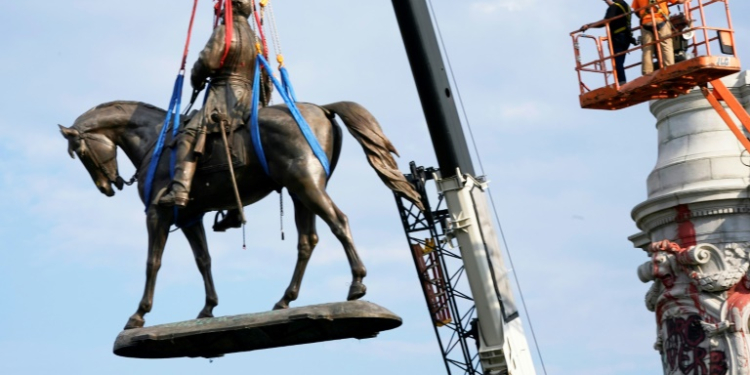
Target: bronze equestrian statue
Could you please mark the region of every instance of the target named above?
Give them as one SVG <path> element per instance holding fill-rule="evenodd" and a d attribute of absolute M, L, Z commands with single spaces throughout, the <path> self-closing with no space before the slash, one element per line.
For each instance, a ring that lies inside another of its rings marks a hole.
<path fill-rule="evenodd" d="M 314 217 L 320 216 L 343 245 L 352 273 L 352 282 L 346 299 L 355 300 L 364 296 L 366 289 L 362 281 L 367 272 L 356 251 L 346 216 L 334 203 L 325 190 L 328 180 L 323 168 L 314 155 L 286 106 L 278 105 L 259 109 L 260 136 L 271 174 L 266 174 L 259 163 L 251 144 L 247 126 L 240 127 L 233 135 L 246 145 L 242 156 L 246 161 L 243 166 L 235 169 L 243 205 L 255 203 L 272 192 L 286 188 L 293 199 L 296 225 L 298 230 L 298 258 L 290 284 L 273 309 L 287 308 L 297 297 L 306 266 L 318 239 Z M 139 102 L 117 101 L 99 105 L 77 118 L 71 127 L 59 126 L 67 142 L 70 156 L 78 155 L 98 189 L 107 196 L 114 196 L 113 184 L 121 189 L 123 181 L 118 172 L 117 147 L 124 152 L 137 169 L 139 194 L 144 201 L 144 179 L 153 149 L 166 116 L 165 110 Z M 299 109 L 331 162 L 331 173 L 335 168 L 341 151 L 342 131 L 332 117 L 339 116 L 350 132 L 361 145 L 370 164 L 384 183 L 391 189 L 401 193 L 421 208 L 420 197 L 400 172 L 391 154 L 397 152 L 373 116 L 362 106 L 350 101 L 321 106 L 299 103 Z M 212 311 L 218 302 L 211 274 L 211 262 L 202 219 L 203 213 L 237 207 L 228 173 L 196 174 L 188 204 L 178 212 L 178 222 L 191 247 L 205 284 L 206 302 L 198 317 L 213 317 Z M 147 274 L 144 293 L 137 310 L 127 322 L 125 329 L 143 327 L 145 322 L 143 316 L 151 310 L 156 279 L 165 245 L 174 216 L 175 209 L 152 203 L 147 211 L 148 247 Z M 170 157 L 161 157 L 152 188 L 157 192 L 153 203 L 157 201 L 170 184 Z"/>
<path fill-rule="evenodd" d="M 260 141 L 267 161 L 268 173 L 264 171 L 251 142 L 248 128 L 245 124 L 250 113 L 251 81 L 256 56 L 255 39 L 246 19 L 251 13 L 251 2 L 247 0 L 232 0 L 236 19 L 231 46 L 225 55 L 224 28 L 217 28 L 192 70 L 191 84 L 199 90 L 207 78 L 212 78 L 206 105 L 197 115 L 192 117 L 169 147 L 176 147 L 177 162 L 174 180 L 170 177 L 171 161 L 167 151 L 158 161 L 151 191 L 158 192 L 152 197 L 145 197 L 145 177 L 167 114 L 164 110 L 145 103 L 126 101 L 117 101 L 99 105 L 77 118 L 71 127 L 60 126 L 71 156 L 78 155 L 98 189 L 107 196 L 114 196 L 113 185 L 121 190 L 124 182 L 118 173 L 117 147 L 121 149 L 135 166 L 140 197 L 147 207 L 148 253 L 145 289 L 137 310 L 128 320 L 125 329 L 139 328 L 145 325 L 144 315 L 151 310 L 156 279 L 171 224 L 178 225 L 187 238 L 204 281 L 206 301 L 197 318 L 211 317 L 218 300 L 211 274 L 211 264 L 202 217 L 208 211 L 236 209 L 237 201 L 233 192 L 233 184 L 226 170 L 211 170 L 195 173 L 198 160 L 194 152 L 195 137 L 206 127 L 211 128 L 217 118 L 229 120 L 234 156 L 225 157 L 224 166 L 236 163 L 236 180 L 242 205 L 253 204 L 271 193 L 286 188 L 293 200 L 298 237 L 298 258 L 290 284 L 273 309 L 288 308 L 290 302 L 296 299 L 308 261 L 318 241 L 315 222 L 317 216 L 322 218 L 345 248 L 353 279 L 346 299 L 355 300 L 365 295 L 366 288 L 362 281 L 366 274 L 366 270 L 356 251 L 346 216 L 333 202 L 325 190 L 329 177 L 304 137 L 289 109 L 282 105 L 260 108 L 258 112 Z M 400 172 L 391 153 L 397 153 L 373 116 L 362 106 L 348 101 L 321 106 L 301 103 L 297 105 L 330 162 L 330 173 L 334 170 L 341 152 L 342 132 L 334 117 L 338 116 L 361 145 L 371 166 L 390 189 L 400 193 L 422 209 L 421 198 Z M 199 165 L 217 166 L 216 159 L 223 152 L 207 147 Z M 216 135 L 208 135 L 206 146 L 216 143 Z M 220 126 L 218 131 L 224 132 L 226 127 Z M 180 206 L 175 211 L 171 205 Z"/>

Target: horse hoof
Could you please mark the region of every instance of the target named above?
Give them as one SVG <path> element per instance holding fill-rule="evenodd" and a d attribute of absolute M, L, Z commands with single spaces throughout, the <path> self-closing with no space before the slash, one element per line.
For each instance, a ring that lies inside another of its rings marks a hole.
<path fill-rule="evenodd" d="M 142 317 L 132 316 L 131 316 L 128 321 L 124 328 L 124 330 L 134 329 L 143 327 L 145 323 L 145 321 Z"/>
<path fill-rule="evenodd" d="M 279 310 L 286 309 L 289 307 L 287 302 L 286 304 L 283 300 L 278 302 L 274 305 L 273 310 Z"/>
<path fill-rule="evenodd" d="M 359 299 L 363 297 L 366 293 L 366 286 L 363 284 L 359 282 L 355 282 L 350 286 L 349 293 L 347 299 L 348 300 L 350 301 Z"/>
<path fill-rule="evenodd" d="M 198 315 L 197 319 L 212 318 L 215 316 L 210 312 L 203 311 Z"/>

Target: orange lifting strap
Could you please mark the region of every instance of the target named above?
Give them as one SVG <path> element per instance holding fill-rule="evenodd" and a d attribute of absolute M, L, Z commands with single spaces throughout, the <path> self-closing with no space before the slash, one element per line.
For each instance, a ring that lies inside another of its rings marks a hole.
<path fill-rule="evenodd" d="M 694 0 L 684 3 L 685 12 L 675 14 L 675 7 L 666 0 L 658 0 L 652 5 L 633 10 L 634 14 L 642 13 L 653 18 L 662 14 L 657 6 L 665 3 L 674 14 L 666 14 L 670 20 L 666 24 L 671 30 L 671 37 L 676 54 L 674 65 L 664 67 L 660 42 L 665 38 L 660 38 L 658 32 L 654 32 L 654 41 L 645 45 L 654 47 L 654 55 L 658 60 L 653 73 L 643 75 L 621 85 L 616 76 L 614 57 L 642 50 L 644 45 L 637 46 L 617 54 L 613 53 L 612 37 L 609 26 L 611 22 L 627 16 L 623 15 L 599 22 L 605 36 L 588 35 L 579 30 L 571 32 L 575 54 L 580 90 L 581 108 L 617 110 L 655 99 L 673 98 L 687 93 L 693 88 L 740 71 L 740 62 L 736 54 L 735 41 L 728 4 L 728 0 Z M 638 71 L 631 68 L 641 66 L 640 53 L 632 54 L 638 61 L 625 67 L 631 77 Z M 640 34 L 640 27 L 636 26 L 632 29 L 636 36 Z M 588 62 L 583 62 L 584 56 L 595 58 Z M 724 27 L 711 26 L 724 23 Z M 594 84 L 594 79 L 601 83 Z"/>

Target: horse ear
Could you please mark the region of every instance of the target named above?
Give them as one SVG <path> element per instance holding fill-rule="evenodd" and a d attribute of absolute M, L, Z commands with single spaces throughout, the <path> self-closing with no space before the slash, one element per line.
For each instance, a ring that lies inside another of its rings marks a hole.
<path fill-rule="evenodd" d="M 75 129 L 67 128 L 65 126 L 58 124 L 61 133 L 64 137 L 70 141 L 72 138 L 76 138 L 79 136 L 79 132 Z M 69 142 L 68 152 L 71 158 L 75 158 L 71 143 Z"/>
<path fill-rule="evenodd" d="M 80 135 L 79 134 L 78 130 L 70 128 L 68 128 L 62 125 L 58 124 L 60 130 L 62 135 L 66 138 L 74 137 L 78 137 Z"/>

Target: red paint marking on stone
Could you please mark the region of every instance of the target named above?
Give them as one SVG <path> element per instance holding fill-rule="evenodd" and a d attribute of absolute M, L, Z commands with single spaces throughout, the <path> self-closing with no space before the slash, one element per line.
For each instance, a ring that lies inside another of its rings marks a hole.
<path fill-rule="evenodd" d="M 747 277 L 746 275 L 739 283 L 730 289 L 727 293 L 728 294 L 727 303 L 729 309 L 736 308 L 743 310 L 750 302 L 750 290 L 746 287 Z"/>
<path fill-rule="evenodd" d="M 671 288 L 675 285 L 673 284 L 670 286 L 665 286 L 667 290 L 663 293 L 661 298 L 657 305 L 656 313 L 657 317 L 657 324 L 660 326 L 662 322 L 664 311 L 667 305 L 671 304 L 680 308 L 680 304 L 678 298 L 674 297 L 671 292 Z"/>
<path fill-rule="evenodd" d="M 693 301 L 695 307 L 699 313 L 700 316 L 705 320 L 708 316 L 705 309 L 702 305 L 700 301 L 699 294 L 699 290 L 695 284 L 691 283 L 688 290 L 691 298 Z"/>
<path fill-rule="evenodd" d="M 695 229 L 691 219 L 691 213 L 689 207 L 684 204 L 676 206 L 677 213 L 675 219 L 678 224 L 678 236 L 681 246 L 685 248 L 696 245 Z"/>

